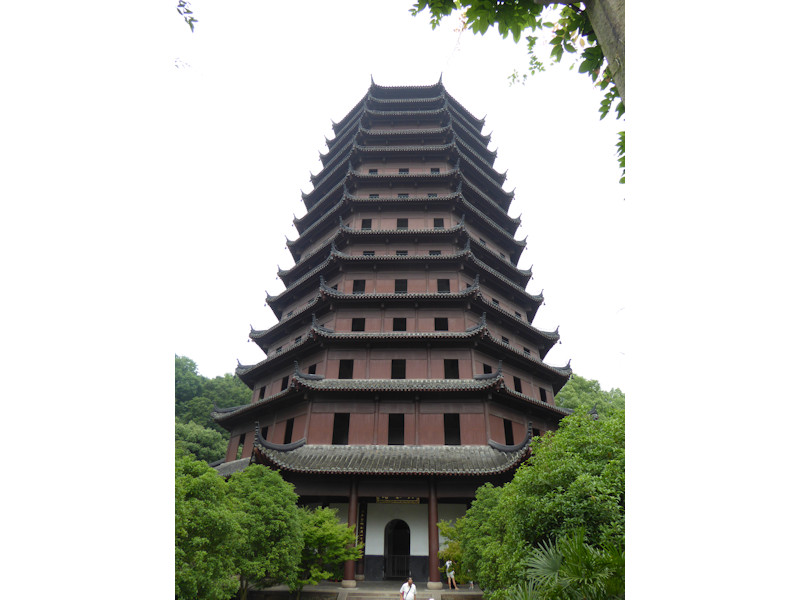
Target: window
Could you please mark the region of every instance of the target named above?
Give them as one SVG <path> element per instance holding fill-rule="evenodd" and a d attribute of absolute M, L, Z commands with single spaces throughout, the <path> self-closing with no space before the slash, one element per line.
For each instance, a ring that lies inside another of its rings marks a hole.
<path fill-rule="evenodd" d="M 398 218 L 397 221 L 397 229 L 400 230 L 404 230 L 408 229 L 408 219 L 406 218 Z"/>
<path fill-rule="evenodd" d="M 450 279 L 437 279 L 437 291 L 440 293 L 450 293 Z"/>
<path fill-rule="evenodd" d="M 535 436 L 537 437 L 541 436 L 541 433 L 539 429 L 535 428 L 533 428 L 532 432 L 534 437 Z"/>
<path fill-rule="evenodd" d="M 265 427 L 261 427 L 260 432 L 262 438 L 266 440 L 267 439 L 268 431 L 268 426 L 263 426 Z"/>
<path fill-rule="evenodd" d="M 245 436 L 245 434 L 241 434 L 239 438 L 237 451 L 236 456 L 237 460 L 241 458 L 241 454 L 242 454 Z"/>
<path fill-rule="evenodd" d="M 361 222 L 361 229 L 364 230 L 371 230 L 372 226 L 372 219 L 362 219 Z"/>
<path fill-rule="evenodd" d="M 404 445 L 404 414 L 388 414 L 388 445 Z"/>
<path fill-rule="evenodd" d="M 445 445 L 461 445 L 460 434 L 460 421 L 459 414 L 455 413 L 446 413 L 444 415 Z"/>
<path fill-rule="evenodd" d="M 518 377 L 514 376 L 513 378 L 514 388 L 516 392 L 520 392 L 521 394 L 522 390 L 521 379 Z"/>
<path fill-rule="evenodd" d="M 349 429 L 350 413 L 335 413 L 334 418 L 332 439 L 331 443 L 334 445 L 347 445 L 349 437 Z"/>
<path fill-rule="evenodd" d="M 406 359 L 393 359 L 391 362 L 391 379 L 405 379 L 406 375 Z"/>
<path fill-rule="evenodd" d="M 432 167 L 430 170 L 431 174 L 439 174 L 440 172 L 440 168 L 436 167 Z"/>
<path fill-rule="evenodd" d="M 513 430 L 512 422 L 508 419 L 503 419 L 504 426 L 505 442 L 506 445 L 510 446 L 514 445 L 514 441 Z"/>
<path fill-rule="evenodd" d="M 547 401 L 547 393 L 545 389 L 541 387 L 539 389 L 541 401 L 546 403 Z"/>
<path fill-rule="evenodd" d="M 522 319 L 522 314 L 517 311 L 515 311 L 515 316 L 520 319 Z"/>
<path fill-rule="evenodd" d="M 393 318 L 393 331 L 407 331 L 407 322 L 406 318 Z"/>
<path fill-rule="evenodd" d="M 457 359 L 444 359 L 444 379 L 459 379 L 459 365 Z"/>
<path fill-rule="evenodd" d="M 294 340 L 295 345 L 296 344 L 301 342 L 302 336 L 297 336 Z"/>
<path fill-rule="evenodd" d="M 369 174 L 372 175 L 377 175 L 378 173 L 378 169 L 376 168 L 370 168 L 369 170 Z"/>
<path fill-rule="evenodd" d="M 444 227 L 444 218 L 434 218 L 433 222 L 434 224 L 434 229 L 443 229 Z"/>
<path fill-rule="evenodd" d="M 365 318 L 352 318 L 351 331 L 356 332 L 361 332 L 365 331 Z"/>
<path fill-rule="evenodd" d="M 373 250 L 366 250 L 362 252 L 363 256 L 373 256 L 375 255 L 375 251 Z"/>
<path fill-rule="evenodd" d="M 286 318 L 290 317 L 292 316 L 294 311 L 292 310 L 291 310 L 286 314 Z"/>
<path fill-rule="evenodd" d="M 490 374 L 493 372 L 491 366 L 485 363 L 483 363 L 483 373 L 486 374 Z"/>
<path fill-rule="evenodd" d="M 434 331 L 449 331 L 448 324 L 448 318 L 443 318 L 436 317 L 434 320 Z"/>
<path fill-rule="evenodd" d="M 491 298 L 492 304 L 496 306 L 499 306 L 499 301 L 495 298 Z"/>
<path fill-rule="evenodd" d="M 524 354 L 529 356 L 530 354 L 530 349 L 525 347 L 523 347 L 523 350 Z"/>
<path fill-rule="evenodd" d="M 282 350 L 282 346 L 278 346 L 275 351 L 277 353 L 281 352 Z"/>
<path fill-rule="evenodd" d="M 403 294 L 407 293 L 407 279 L 396 279 L 395 282 L 395 293 L 399 294 Z"/>
<path fill-rule="evenodd" d="M 258 399 L 260 400 L 264 398 L 265 396 L 266 386 L 262 386 L 259 390 L 259 394 Z"/>
<path fill-rule="evenodd" d="M 486 241 L 484 239 L 480 238 L 479 237 L 479 241 L 482 245 L 486 246 Z"/>
<path fill-rule="evenodd" d="M 294 419 L 295 418 L 291 418 L 286 421 L 283 444 L 287 444 L 291 443 L 292 439 Z"/>
<path fill-rule="evenodd" d="M 438 194 L 436 193 L 428 193 L 427 196 L 429 198 L 437 198 L 438 196 Z"/>
<path fill-rule="evenodd" d="M 353 294 L 365 294 L 365 280 L 354 280 L 353 285 Z"/>
<path fill-rule="evenodd" d="M 339 361 L 339 370 L 338 379 L 353 379 L 353 366 L 354 362 L 353 359 L 343 359 Z"/>
<path fill-rule="evenodd" d="M 429 250 L 429 255 L 433 256 L 437 256 L 441 255 L 441 250 Z"/>
<path fill-rule="evenodd" d="M 399 173 L 402 174 L 409 174 L 409 168 L 399 168 Z"/>
<path fill-rule="evenodd" d="M 316 374 L 316 364 L 313 364 L 308 367 L 308 374 Z"/>
<path fill-rule="evenodd" d="M 331 289 L 336 290 L 338 290 L 338 283 L 331 286 Z M 316 299 L 314 298 L 313 298 L 309 300 L 309 303 L 313 302 Z"/>
<path fill-rule="evenodd" d="M 375 199 L 379 198 L 379 194 L 377 193 L 370 193 L 369 196 L 370 199 Z"/>
<path fill-rule="evenodd" d="M 397 256 L 407 256 L 408 254 L 408 250 L 397 250 L 396 253 Z"/>
<path fill-rule="evenodd" d="M 409 198 L 409 194 L 407 193 L 398 193 L 398 198 Z"/>
<path fill-rule="evenodd" d="M 505 336 L 501 336 L 501 339 L 504 344 L 510 344 L 509 338 L 508 338 Z"/>

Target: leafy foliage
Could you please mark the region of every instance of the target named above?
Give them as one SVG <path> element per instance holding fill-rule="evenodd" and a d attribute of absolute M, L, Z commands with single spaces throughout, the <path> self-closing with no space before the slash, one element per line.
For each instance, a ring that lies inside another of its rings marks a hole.
<path fill-rule="evenodd" d="M 573 374 L 570 379 L 554 398 L 557 406 L 574 410 L 589 410 L 596 406 L 597 414 L 602 416 L 614 410 L 625 410 L 625 395 L 619 388 L 613 388 L 608 391 L 602 390 L 599 383 L 595 380 L 589 380 Z"/>
<path fill-rule="evenodd" d="M 193 12 L 190 7 L 190 3 L 185 0 L 178 0 L 177 9 L 178 13 L 183 17 L 185 21 L 189 26 L 192 32 L 194 32 L 194 23 L 199 22 L 193 17 Z"/>
<path fill-rule="evenodd" d="M 505 38 L 511 35 L 515 42 L 519 42 L 524 32 L 530 31 L 526 38 L 529 61 L 529 71 L 531 75 L 544 70 L 544 65 L 537 53 L 538 32 L 549 31 L 550 58 L 553 63 L 561 61 L 565 54 L 577 56 L 578 73 L 586 73 L 601 90 L 609 89 L 601 103 L 600 119 L 604 119 L 615 103 L 618 120 L 624 113 L 624 106 L 615 82 L 613 81 L 606 57 L 598 41 L 585 9 L 579 3 L 562 5 L 558 13 L 544 10 L 544 4 L 529 0 L 502 1 L 492 0 L 472 0 L 464 3 L 459 0 L 417 0 L 410 12 L 416 16 L 427 8 L 430 12 L 430 23 L 434 29 L 440 25 L 443 17 L 450 15 L 454 11 L 461 11 L 464 27 L 482 35 L 495 24 L 499 33 Z M 625 146 L 624 135 L 620 134 L 617 153 L 623 173 L 620 183 L 624 183 L 624 162 Z M 527 77 L 514 71 L 509 78 L 511 83 L 524 82 Z M 553 21 L 545 21 L 546 12 L 548 17 L 553 13 L 557 18 Z"/>
<path fill-rule="evenodd" d="M 220 459 L 224 456 L 227 446 L 225 438 L 218 431 L 204 427 L 193 421 L 183 423 L 176 419 L 175 426 L 175 433 L 176 447 L 181 449 L 191 454 L 197 459 L 210 463 Z"/>

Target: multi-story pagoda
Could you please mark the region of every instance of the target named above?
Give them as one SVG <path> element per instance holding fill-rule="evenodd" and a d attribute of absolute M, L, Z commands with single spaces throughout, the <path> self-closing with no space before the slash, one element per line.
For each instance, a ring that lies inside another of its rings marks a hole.
<path fill-rule="evenodd" d="M 259 364 L 238 367 L 236 373 L 254 391 L 251 405 L 215 411 L 216 422 L 232 432 L 226 458 L 219 471 L 226 474 L 253 461 L 276 469 L 294 486 L 303 504 L 337 507 L 365 544 L 364 559 L 345 564 L 344 584 L 412 575 L 433 589 L 440 589 L 438 520 L 461 517 L 482 483 L 504 484 L 526 457 L 531 436 L 555 428 L 567 411 L 554 406 L 554 396 L 567 380 L 572 370 L 542 362 L 559 335 L 530 325 L 544 298 L 525 291 L 532 272 L 516 267 L 526 242 L 513 237 L 521 221 L 506 214 L 513 195 L 502 188 L 505 177 L 492 167 L 497 153 L 487 149 L 490 136 L 481 134 L 484 121 L 473 116 L 446 91 L 440 81 L 429 87 L 384 87 L 372 83 L 366 95 L 334 128 L 319 174 L 312 176 L 313 190 L 303 197 L 308 213 L 293 221 L 299 236 L 286 242 L 296 264 L 278 271 L 286 290 L 266 298 L 279 323 L 266 330 L 252 330 L 250 336 L 267 355 Z"/>

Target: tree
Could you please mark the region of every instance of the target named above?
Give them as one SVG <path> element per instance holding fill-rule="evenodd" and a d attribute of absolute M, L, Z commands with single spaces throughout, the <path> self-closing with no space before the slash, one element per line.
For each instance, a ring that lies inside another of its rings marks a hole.
<path fill-rule="evenodd" d="M 625 395 L 619 388 L 613 388 L 608 391 L 602 390 L 599 383 L 595 380 L 589 380 L 574 374 L 554 398 L 557 406 L 574 410 L 584 409 L 588 411 L 595 407 L 598 415 L 602 416 L 613 410 L 625 410 Z"/>
<path fill-rule="evenodd" d="M 297 497 L 291 485 L 283 480 L 277 472 L 261 465 L 253 464 L 240 473 L 233 474 L 228 483 L 228 494 L 235 519 L 242 532 L 233 549 L 235 564 L 240 577 L 239 598 L 245 600 L 250 585 L 269 586 L 279 584 L 295 586 L 298 579 L 300 557 L 303 546 L 303 528 L 300 514 L 296 505 Z"/>
<path fill-rule="evenodd" d="M 570 535 L 577 527 L 585 530 L 587 544 L 598 545 L 606 543 L 624 545 L 624 411 L 614 411 L 596 421 L 586 412 L 578 412 L 563 419 L 558 430 L 533 439 L 532 456 L 519 468 L 510 482 L 499 488 L 484 484 L 476 494 L 476 498 L 464 516 L 456 522 L 455 537 L 462 551 L 462 567 L 474 573 L 481 585 L 492 599 L 505 597 L 509 588 L 518 583 L 524 573 L 524 560 L 537 545 L 562 535 Z"/>
<path fill-rule="evenodd" d="M 175 424 L 175 434 L 176 446 L 191 454 L 197 459 L 210 463 L 223 458 L 227 447 L 226 439 L 218 431 L 204 427 L 193 421 L 183 423 L 176 419 Z"/>
<path fill-rule="evenodd" d="M 290 590 L 298 600 L 302 589 L 305 585 L 315 585 L 322 580 L 334 577 L 341 578 L 343 563 L 347 560 L 357 560 L 362 556 L 363 544 L 356 544 L 354 527 L 340 522 L 335 511 L 329 508 L 318 507 L 314 509 L 300 508 L 300 514 L 302 523 L 304 544 L 300 561 L 300 576 Z"/>
<path fill-rule="evenodd" d="M 458 0 L 418 0 L 411 11 L 415 16 L 426 8 L 430 10 L 430 23 L 435 28 L 440 25 L 441 19 L 456 10 L 461 11 L 463 26 L 483 35 L 494 24 L 505 39 L 510 33 L 516 43 L 525 32 L 529 58 L 529 71 L 531 75 L 545 69 L 537 51 L 538 32 L 549 31 L 550 59 L 554 62 L 560 62 L 565 54 L 576 54 L 581 47 L 578 72 L 587 74 L 600 89 L 607 91 L 599 109 L 602 120 L 616 104 L 617 119 L 624 114 L 625 82 L 624 0 L 586 0 L 582 3 L 563 0 L 476 0 L 462 2 Z M 618 160 L 623 172 L 619 183 L 625 183 L 625 157 L 624 132 L 620 132 L 617 147 Z M 545 21 L 544 6 L 561 5 L 560 10 L 554 21 Z M 515 72 L 510 77 L 512 82 L 527 79 L 527 73 L 521 77 Z"/>
<path fill-rule="evenodd" d="M 195 460 L 193 456 L 176 456 L 175 503 L 175 595 L 178 600 L 228 600 L 238 587 L 234 560 L 231 551 L 238 534 L 237 523 L 229 509 L 226 497 L 226 485 L 223 479 L 205 463 Z"/>

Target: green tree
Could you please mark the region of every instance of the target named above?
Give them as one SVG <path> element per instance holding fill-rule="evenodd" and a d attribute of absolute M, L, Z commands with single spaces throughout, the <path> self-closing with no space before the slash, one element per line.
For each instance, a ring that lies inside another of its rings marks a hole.
<path fill-rule="evenodd" d="M 176 456 L 175 503 L 175 595 L 178 600 L 228 600 L 238 587 L 235 565 L 231 551 L 239 534 L 237 523 L 229 509 L 226 499 L 226 483 L 209 465 L 188 456 Z"/>
<path fill-rule="evenodd" d="M 602 416 L 613 410 L 625 410 L 625 395 L 619 388 L 613 388 L 608 391 L 602 390 L 598 381 L 586 379 L 577 375 L 573 375 L 570 379 L 554 398 L 557 406 L 574 410 L 590 410 L 596 406 L 597 413 Z"/>
<path fill-rule="evenodd" d="M 268 586 L 279 584 L 296 585 L 303 542 L 303 528 L 300 513 L 296 505 L 297 499 L 292 486 L 283 480 L 278 473 L 261 465 L 252 464 L 240 473 L 233 474 L 228 483 L 228 495 L 236 521 L 243 533 L 238 539 L 233 550 L 237 571 L 240 576 L 239 599 L 246 600 L 248 589 L 253 585 Z"/>
<path fill-rule="evenodd" d="M 463 26 L 483 35 L 490 27 L 495 26 L 504 38 L 510 34 L 517 43 L 525 33 L 529 58 L 529 71 L 531 75 L 544 69 L 537 43 L 540 32 L 547 32 L 552 62 L 560 62 L 564 54 L 580 56 L 577 60 L 579 73 L 586 73 L 600 89 L 607 90 L 600 106 L 600 119 L 604 118 L 615 107 L 618 119 L 624 114 L 625 78 L 624 0 L 586 0 L 580 3 L 560 0 L 418 0 L 411 11 L 414 16 L 429 8 L 431 25 L 435 28 L 440 25 L 442 18 L 456 11 L 461 11 Z M 625 182 L 625 156 L 624 133 L 620 131 L 617 154 L 622 173 L 620 184 Z M 544 6 L 561 6 L 558 13 L 544 14 Z M 510 77 L 512 82 L 525 80 L 528 75 L 519 76 L 515 71 Z"/>
<path fill-rule="evenodd" d="M 532 455 L 517 471 L 512 481 L 499 488 L 486 485 L 478 489 L 475 500 L 464 517 L 457 521 L 455 534 L 462 551 L 462 567 L 474 573 L 483 588 L 489 591 L 492 599 L 505 597 L 508 589 L 521 580 L 524 573 L 524 560 L 537 545 L 560 535 L 568 535 L 578 528 L 585 528 L 587 542 L 593 545 L 608 543 L 624 545 L 624 411 L 616 411 L 596 421 L 587 412 L 579 412 L 563 419 L 558 430 L 533 440 Z"/>
<path fill-rule="evenodd" d="M 314 509 L 301 508 L 300 512 L 303 530 L 304 545 L 300 561 L 300 575 L 295 584 L 290 586 L 290 590 L 298 600 L 302 589 L 305 585 L 315 585 L 321 581 L 333 577 L 341 578 L 343 563 L 348 560 L 357 560 L 362 556 L 363 544 L 356 545 L 354 527 L 340 522 L 334 509 L 318 507 Z"/>
<path fill-rule="evenodd" d="M 204 427 L 193 421 L 184 424 L 176 418 L 175 425 L 175 433 L 176 447 L 180 448 L 191 454 L 197 459 L 210 463 L 223 458 L 228 445 L 223 435 L 215 430 Z"/>
<path fill-rule="evenodd" d="M 188 357 L 175 355 L 175 394 L 176 408 L 202 393 L 204 385 L 204 378 L 197 373 L 197 363 Z"/>

